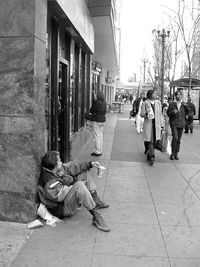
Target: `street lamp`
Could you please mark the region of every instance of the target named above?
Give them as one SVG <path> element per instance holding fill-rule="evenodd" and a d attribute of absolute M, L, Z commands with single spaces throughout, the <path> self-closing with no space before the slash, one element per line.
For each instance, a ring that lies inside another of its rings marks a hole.
<path fill-rule="evenodd" d="M 145 83 L 146 78 L 145 78 L 146 64 L 148 61 L 149 60 L 144 58 L 142 59 L 143 65 L 143 82 Z"/>
<path fill-rule="evenodd" d="M 161 102 L 163 105 L 164 95 L 164 66 L 165 50 L 165 41 L 166 37 L 169 37 L 170 33 L 170 31 L 168 31 L 166 32 L 164 28 L 161 32 L 159 30 L 157 31 L 158 37 L 161 37 L 162 50 L 162 54 L 161 69 Z"/>

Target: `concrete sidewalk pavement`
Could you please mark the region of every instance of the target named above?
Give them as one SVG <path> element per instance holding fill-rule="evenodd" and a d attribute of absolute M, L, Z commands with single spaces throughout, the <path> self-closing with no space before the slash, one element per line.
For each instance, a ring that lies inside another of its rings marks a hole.
<path fill-rule="evenodd" d="M 4 222 L 0 224 L 5 239 L 14 240 L 13 236 L 20 241 L 14 253 L 10 253 L 10 260 L 6 261 L 6 255 L 1 266 L 21 267 L 26 266 L 43 266 L 96 267 L 119 267 L 123 266 L 128 267 L 200 267 L 200 188 L 199 184 L 200 178 L 200 148 L 199 139 L 200 129 L 199 125 L 195 124 L 194 134 L 183 135 L 179 161 L 171 161 L 166 153 L 156 152 L 155 164 L 151 167 L 146 160 L 141 134 L 136 133 L 133 119 L 128 119 L 131 106 L 126 104 L 124 114 L 108 114 L 104 132 L 104 145 L 103 154 L 98 160 L 106 167 L 106 171 L 101 179 L 97 178 L 95 168 L 91 171 L 97 185 L 98 191 L 103 199 L 110 204 L 109 209 L 99 210 L 112 229 L 110 233 L 101 232 L 91 225 L 91 215 L 83 209 L 79 210 L 76 215 L 63 221 L 54 228 L 47 226 L 30 231 L 26 229 L 24 225 L 14 225 L 18 231 L 5 231 L 8 223 Z M 80 158 L 92 158 L 90 154 L 94 148 L 93 142 L 89 142 L 80 153 Z M 7 247 L 12 243 L 6 242 Z"/>

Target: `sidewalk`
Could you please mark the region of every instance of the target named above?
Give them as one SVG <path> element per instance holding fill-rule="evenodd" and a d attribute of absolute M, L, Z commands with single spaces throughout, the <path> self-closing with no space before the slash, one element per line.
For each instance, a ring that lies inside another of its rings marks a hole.
<path fill-rule="evenodd" d="M 97 178 L 95 169 L 91 169 L 101 197 L 110 204 L 109 209 L 99 210 L 112 229 L 110 233 L 101 232 L 91 225 L 91 215 L 81 208 L 74 217 L 65 220 L 54 228 L 47 226 L 30 231 L 26 229 L 25 225 L 20 225 L 1 222 L 0 231 L 3 235 L 4 243 L 1 242 L 0 258 L 5 257 L 0 262 L 0 266 L 25 267 L 25 266 L 76 267 L 158 267 L 200 267 L 200 261 L 200 174 L 200 126 L 195 123 L 194 134 L 183 135 L 179 161 L 171 161 L 166 153 L 156 152 L 156 160 L 153 166 L 149 166 L 146 160 L 141 134 L 136 133 L 133 119 L 129 120 L 130 105 L 125 105 L 125 114 L 119 114 L 115 113 L 107 115 L 107 121 L 104 131 L 104 144 L 103 155 L 98 160 L 106 167 L 106 171 L 101 179 Z M 89 142 L 79 156 L 92 159 L 90 155 L 94 147 L 93 142 Z M 9 245 L 15 249 L 6 254 L 9 249 Z M 16 240 L 20 241 L 16 244 L 10 244 Z M 11 257 L 7 260 L 6 255 Z"/>

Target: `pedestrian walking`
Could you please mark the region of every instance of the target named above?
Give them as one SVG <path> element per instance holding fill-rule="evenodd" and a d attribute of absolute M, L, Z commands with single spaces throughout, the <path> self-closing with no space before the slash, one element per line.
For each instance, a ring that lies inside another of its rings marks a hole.
<path fill-rule="evenodd" d="M 183 131 L 183 130 L 185 127 L 185 118 L 188 114 L 189 112 L 189 108 L 187 104 L 181 101 L 181 93 L 178 89 L 175 93 L 175 100 L 170 103 L 168 108 L 167 111 L 167 115 L 169 116 L 169 120 L 172 133 L 172 154 L 170 155 L 170 159 L 172 160 L 177 159 L 175 160 L 179 160 L 179 158 L 178 154 L 180 150 L 181 139 Z"/>
<path fill-rule="evenodd" d="M 80 162 L 76 161 L 72 161 L 67 164 L 63 164 L 60 159 L 60 154 L 56 151 L 50 151 L 45 154 L 42 160 L 42 167 L 40 177 L 38 183 L 38 192 L 39 198 L 41 203 L 45 205 L 47 209 L 51 214 L 60 218 L 69 217 L 74 215 L 77 210 L 81 205 L 87 209 L 93 217 L 92 224 L 100 230 L 107 232 L 111 230 L 106 224 L 101 216 L 97 210 L 97 208 L 107 208 L 109 205 L 102 201 L 98 196 L 94 182 L 89 174 L 89 171 L 91 168 L 100 166 L 99 162 L 89 161 L 84 161 Z"/>
<path fill-rule="evenodd" d="M 157 94 L 157 92 L 153 90 L 148 90 L 146 97 L 148 97 L 147 98 L 142 105 L 141 110 L 141 115 L 144 119 L 144 126 L 143 137 L 145 148 L 145 152 L 147 155 L 147 159 L 150 163 L 152 166 L 155 160 L 155 152 L 154 154 L 155 143 L 161 139 L 161 132 L 163 125 L 164 127 L 163 120 L 161 103 L 157 98 L 156 100 Z"/>
<path fill-rule="evenodd" d="M 141 92 L 140 97 L 136 98 L 134 102 L 133 103 L 133 110 L 134 110 L 136 114 L 135 118 L 136 126 L 136 130 L 138 134 L 142 132 L 143 132 L 143 128 L 144 118 L 142 118 L 140 114 L 141 112 L 141 108 L 143 103 L 145 99 L 145 95 L 144 92 Z"/>
<path fill-rule="evenodd" d="M 170 145 L 169 147 L 171 147 L 171 133 L 172 135 L 169 121 L 169 116 L 167 114 L 167 110 L 169 106 L 169 105 L 172 101 L 172 98 L 170 97 L 168 97 L 167 103 L 164 103 L 162 107 L 162 110 L 164 122 L 164 139 L 163 146 L 164 144 L 164 149 L 167 150 L 168 141 Z"/>
<path fill-rule="evenodd" d="M 92 105 L 90 109 L 90 113 L 93 114 L 93 135 L 95 144 L 95 148 L 94 152 L 91 153 L 92 156 L 100 156 L 102 155 L 103 143 L 103 130 L 106 119 L 107 103 L 106 103 L 104 95 L 102 91 L 98 91 L 97 94 L 97 96 Z"/>
<path fill-rule="evenodd" d="M 196 115 L 196 111 L 195 106 L 192 102 L 191 97 L 188 97 L 188 100 L 186 104 L 187 104 L 189 108 L 189 112 L 187 116 L 186 114 L 185 130 L 184 134 L 185 133 L 188 133 L 190 130 L 190 133 L 193 133 L 193 124 L 194 116 Z"/>
<path fill-rule="evenodd" d="M 129 98 L 130 104 L 132 104 L 133 98 L 133 94 L 130 94 Z"/>

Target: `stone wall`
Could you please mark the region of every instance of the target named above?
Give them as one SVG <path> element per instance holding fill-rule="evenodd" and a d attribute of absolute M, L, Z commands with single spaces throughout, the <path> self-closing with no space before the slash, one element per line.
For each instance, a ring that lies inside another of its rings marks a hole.
<path fill-rule="evenodd" d="M 40 159 L 45 151 L 45 112 L 44 108 L 45 90 L 45 68 L 46 34 L 47 0 L 1 0 L 0 7 L 0 182 L 0 220 L 27 222 L 31 220 L 35 217 L 36 205 L 35 207 L 36 186 L 40 168 Z"/>

